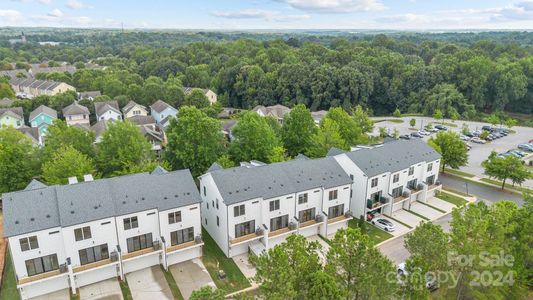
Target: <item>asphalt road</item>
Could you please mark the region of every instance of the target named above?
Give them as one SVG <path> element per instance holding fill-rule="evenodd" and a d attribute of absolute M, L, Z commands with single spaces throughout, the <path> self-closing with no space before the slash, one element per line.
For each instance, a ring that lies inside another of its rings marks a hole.
<path fill-rule="evenodd" d="M 477 185 L 472 183 L 468 183 L 468 191 L 470 195 L 475 195 L 478 199 L 478 201 L 484 201 L 488 203 L 491 203 L 504 200 L 509 200 L 514 201 L 517 205 L 522 206 L 524 201 L 520 195 L 499 190 L 500 189 Z M 394 239 L 379 246 L 379 250 L 386 256 L 393 261 L 396 266 L 404 261 L 411 255 L 404 246 L 405 235 Z M 465 182 L 454 177 L 440 174 L 439 179 L 443 184 L 444 187 L 448 187 L 466 193 L 466 186 Z M 435 224 L 441 225 L 445 232 L 449 232 L 450 228 L 451 214 L 448 214 L 434 221 Z"/>

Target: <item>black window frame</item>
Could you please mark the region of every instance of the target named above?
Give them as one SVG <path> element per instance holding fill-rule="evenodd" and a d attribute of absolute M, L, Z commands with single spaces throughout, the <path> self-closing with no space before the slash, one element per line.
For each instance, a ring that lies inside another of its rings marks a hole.
<path fill-rule="evenodd" d="M 399 173 L 395 174 L 393 176 L 393 183 L 397 183 L 399 181 L 400 175 Z"/>
<path fill-rule="evenodd" d="M 255 232 L 255 220 L 252 220 L 244 222 L 237 224 L 235 224 L 235 238 L 238 238 L 246 235 L 251 234 Z M 242 231 L 239 232 L 238 228 L 242 228 Z"/>
<path fill-rule="evenodd" d="M 245 205 L 243 204 L 239 205 L 234 206 L 234 217 L 238 217 L 241 216 L 245 214 Z"/>
<path fill-rule="evenodd" d="M 329 191 L 328 196 L 329 201 L 336 200 L 338 199 L 338 190 L 336 189 L 337 190 L 333 190 Z"/>
<path fill-rule="evenodd" d="M 193 241 L 194 239 L 194 227 L 190 227 L 182 229 L 181 229 L 170 233 L 171 241 L 171 246 L 179 245 L 182 244 Z"/>
<path fill-rule="evenodd" d="M 310 221 L 315 219 L 316 213 L 316 208 L 314 207 L 312 208 L 311 208 L 299 211 L 298 215 L 299 219 L 299 222 L 302 223 Z"/>
<path fill-rule="evenodd" d="M 21 248 L 22 253 L 23 252 L 31 250 L 38 249 L 39 247 L 37 236 L 30 236 L 23 238 L 19 239 L 19 243 Z"/>
<path fill-rule="evenodd" d="M 344 214 L 344 204 L 340 204 L 338 205 L 332 206 L 328 208 L 328 216 L 330 219 L 338 217 Z"/>
<path fill-rule="evenodd" d="M 272 232 L 286 228 L 288 228 L 289 220 L 289 216 L 287 213 L 286 215 L 278 216 L 270 219 L 270 231 Z"/>
<path fill-rule="evenodd" d="M 308 193 L 303 193 L 298 195 L 298 204 L 301 204 L 308 203 Z"/>
<path fill-rule="evenodd" d="M 75 241 L 80 241 L 92 238 L 92 234 L 90 226 L 86 226 L 82 227 L 74 229 Z"/>
<path fill-rule="evenodd" d="M 124 218 L 123 220 L 124 230 L 128 230 L 136 228 L 138 228 L 138 217 L 136 216 L 131 216 L 133 217 Z"/>
<path fill-rule="evenodd" d="M 131 237 L 126 240 L 128 253 L 130 253 L 138 251 L 152 247 L 153 245 L 152 233 L 147 233 L 145 234 L 140 235 L 132 237 Z"/>
<path fill-rule="evenodd" d="M 106 244 L 102 244 L 100 245 L 99 245 L 83 249 L 80 249 L 78 252 L 80 261 L 80 265 L 85 265 L 104 260 L 109 259 L 109 252 L 108 245 Z"/>
<path fill-rule="evenodd" d="M 51 254 L 44 256 L 40 257 L 31 259 L 25 261 L 26 270 L 28 276 L 32 276 L 50 272 L 59 269 L 59 264 L 57 254 Z M 33 266 L 33 272 L 30 272 L 29 266 Z"/>
<path fill-rule="evenodd" d="M 379 182 L 378 181 L 379 178 L 373 178 L 371 181 L 371 188 L 373 188 L 377 186 Z"/>
<path fill-rule="evenodd" d="M 172 224 L 178 223 L 182 222 L 182 218 L 181 211 L 176 211 L 168 213 L 168 221 L 169 225 Z"/>
<path fill-rule="evenodd" d="M 280 200 L 278 199 L 274 200 L 273 200 L 269 202 L 269 210 L 270 212 L 275 211 L 280 209 Z"/>
<path fill-rule="evenodd" d="M 409 168 L 408 175 L 410 176 L 414 174 L 414 168 L 416 167 L 412 166 Z"/>

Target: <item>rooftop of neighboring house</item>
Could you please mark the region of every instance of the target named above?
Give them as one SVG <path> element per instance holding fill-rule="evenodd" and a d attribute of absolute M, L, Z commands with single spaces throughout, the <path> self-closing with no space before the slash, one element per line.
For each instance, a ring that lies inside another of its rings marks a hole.
<path fill-rule="evenodd" d="M 14 78 L 9 81 L 11 85 L 32 88 L 40 90 L 52 90 L 64 82 L 59 82 L 48 80 L 39 80 L 32 78 Z"/>
<path fill-rule="evenodd" d="M 88 91 L 84 92 L 79 92 L 79 99 L 87 99 L 92 98 L 94 99 L 96 97 L 101 96 L 101 92 L 99 91 Z"/>
<path fill-rule="evenodd" d="M 138 127 L 141 133 L 147 138 L 161 142 L 165 141 L 164 140 L 164 131 L 160 130 L 155 130 L 153 126 L 147 125 L 140 125 Z"/>
<path fill-rule="evenodd" d="M 94 133 L 95 140 L 102 136 L 103 133 L 107 130 L 109 121 L 110 122 L 112 122 L 112 120 L 100 120 L 90 127 L 92 128 L 91 129 Z"/>
<path fill-rule="evenodd" d="M 10 107 L 15 101 L 15 100 L 7 98 L 3 98 L 1 99 L 0 100 L 0 107 Z"/>
<path fill-rule="evenodd" d="M 291 111 L 291 109 L 287 107 L 280 104 L 277 104 L 277 105 L 265 107 L 265 106 L 260 105 L 253 108 L 252 111 L 257 112 L 261 111 L 263 115 L 271 115 L 279 119 L 283 119 L 285 115 Z"/>
<path fill-rule="evenodd" d="M 189 170 L 182 170 L 170 172 L 148 172 L 65 185 L 44 186 L 35 182 L 30 183 L 26 190 L 3 194 L 4 234 L 7 237 L 58 227 L 66 227 L 111 217 L 120 216 L 155 209 L 162 211 L 199 203 L 201 200 L 192 176 Z"/>
<path fill-rule="evenodd" d="M 104 115 L 107 111 L 111 110 L 119 114 L 121 114 L 118 102 L 114 100 L 110 101 L 100 102 L 94 102 L 95 108 L 95 113 L 99 116 Z"/>
<path fill-rule="evenodd" d="M 269 199 L 288 194 L 309 190 L 320 187 L 329 188 L 350 184 L 351 180 L 347 173 L 344 171 L 334 158 L 330 157 L 312 160 L 301 156 L 301 158 L 290 161 L 266 165 L 261 163 L 247 163 L 240 167 L 226 169 L 222 169 L 212 166 L 209 173 L 213 178 L 224 201 L 228 205 L 234 204 L 257 198 Z"/>
<path fill-rule="evenodd" d="M 203 91 L 205 95 L 210 89 L 203 88 L 187 87 L 183 87 L 183 91 L 185 95 L 187 95 L 191 93 L 193 89 L 199 89 Z"/>
<path fill-rule="evenodd" d="M 86 114 L 86 115 L 90 114 L 90 112 L 88 108 L 79 104 L 75 102 L 70 105 L 64 108 L 63 109 L 62 111 L 64 116 L 73 115 L 77 115 Z"/>
<path fill-rule="evenodd" d="M 223 131 L 229 133 L 238 122 L 238 120 L 229 120 L 223 123 Z"/>
<path fill-rule="evenodd" d="M 169 108 L 173 108 L 172 106 L 165 102 L 161 100 L 158 100 L 150 106 L 151 109 L 156 112 L 159 113 L 163 112 L 165 109 Z"/>
<path fill-rule="evenodd" d="M 414 139 L 416 140 L 396 140 L 374 147 L 357 149 L 354 151 L 344 153 L 369 177 L 371 177 L 388 172 L 395 172 L 406 169 L 413 165 L 424 161 L 429 162 L 437 160 L 441 158 L 440 154 L 422 140 Z"/>
<path fill-rule="evenodd" d="M 322 111 L 311 112 L 312 117 L 314 120 L 314 121 L 318 123 L 319 122 L 324 118 L 327 113 L 328 112 L 324 110 L 320 110 Z"/>
<path fill-rule="evenodd" d="M 16 129 L 22 133 L 31 138 L 33 143 L 35 144 L 39 144 L 40 142 L 40 136 L 39 129 L 36 127 L 28 127 L 24 126 Z"/>
<path fill-rule="evenodd" d="M 138 106 L 146 110 L 146 107 L 142 105 L 140 105 L 133 101 L 129 101 L 123 108 L 122 110 L 124 114 L 126 114 L 130 112 L 130 110 L 137 106 Z"/>
<path fill-rule="evenodd" d="M 57 111 L 51 108 L 44 105 L 41 105 L 38 107 L 30 113 L 29 120 L 30 122 L 37 117 L 42 114 L 45 114 L 55 119 L 56 117 L 57 119 Z"/>
<path fill-rule="evenodd" d="M 21 107 L 11 107 L 7 108 L 0 108 L 0 117 L 4 116 L 5 115 L 9 115 L 13 117 L 18 118 L 22 120 L 24 119 L 23 108 Z"/>
<path fill-rule="evenodd" d="M 129 121 L 136 125 L 153 125 L 157 123 L 153 117 L 154 116 L 148 116 L 136 115 L 138 116 L 134 116 L 127 119 Z"/>

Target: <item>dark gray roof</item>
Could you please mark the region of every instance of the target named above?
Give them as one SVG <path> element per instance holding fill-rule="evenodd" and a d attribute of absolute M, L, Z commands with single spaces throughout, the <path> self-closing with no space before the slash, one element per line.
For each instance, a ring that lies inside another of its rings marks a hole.
<path fill-rule="evenodd" d="M 152 174 L 161 174 L 168 173 L 168 171 L 161 166 L 159 164 L 152 172 Z"/>
<path fill-rule="evenodd" d="M 328 152 L 326 156 L 335 156 L 341 154 L 346 153 L 346 151 L 339 149 L 335 147 L 332 147 Z"/>
<path fill-rule="evenodd" d="M 441 158 L 440 154 L 422 140 L 415 139 L 413 140 L 400 140 L 393 142 L 386 143 L 380 146 L 369 149 L 361 149 L 351 152 L 345 153 L 369 178 L 387 172 L 394 172 L 406 169 L 413 165 L 424 161 L 429 162 L 437 160 Z"/>
<path fill-rule="evenodd" d="M 43 183 L 35 179 L 32 179 L 32 180 L 24 190 L 31 190 L 43 188 L 47 186 Z"/>
<path fill-rule="evenodd" d="M 24 117 L 23 114 L 23 108 L 21 107 L 11 107 L 9 108 L 0 108 L 0 116 L 9 113 L 13 114 L 14 116 L 18 116 L 22 121 Z"/>
<path fill-rule="evenodd" d="M 51 108 L 44 105 L 40 105 L 39 107 L 34 110 L 30 113 L 29 120 L 30 122 L 41 114 L 45 114 L 53 118 L 57 118 L 57 111 Z"/>
<path fill-rule="evenodd" d="M 24 126 L 16 129 L 22 133 L 31 138 L 34 144 L 39 144 L 40 142 L 40 136 L 39 129 L 36 127 L 28 127 Z"/>
<path fill-rule="evenodd" d="M 212 172 L 218 170 L 222 170 L 224 169 L 221 165 L 216 162 L 214 162 L 209 168 L 207 171 L 208 172 Z"/>
<path fill-rule="evenodd" d="M 139 106 L 145 109 L 147 108 L 142 105 L 138 104 L 137 103 L 133 101 L 129 101 L 123 108 L 122 110 L 124 114 L 127 114 L 130 110 L 136 106 Z"/>
<path fill-rule="evenodd" d="M 112 110 L 118 113 L 119 114 L 121 113 L 119 107 L 118 102 L 114 100 L 110 101 L 100 102 L 96 102 L 94 103 L 95 107 L 95 111 L 98 116 L 100 116 L 102 115 L 109 110 Z"/>
<path fill-rule="evenodd" d="M 94 133 L 95 139 L 99 138 L 107 129 L 108 127 L 108 122 L 110 122 L 111 121 L 103 120 L 99 120 L 98 122 L 91 126 L 91 129 Z"/>
<path fill-rule="evenodd" d="M 165 173 L 156 172 L 148 173 L 141 173 L 68 185 L 44 187 L 9 193 L 3 195 L 4 224 L 4 236 L 9 237 L 59 226 L 65 227 L 88 222 L 104 218 L 129 214 L 156 208 L 162 211 L 197 203 L 201 201 L 199 194 L 189 169 Z"/>
<path fill-rule="evenodd" d="M 0 100 L 0 107 L 9 107 L 16 101 L 8 98 L 3 98 L 1 99 Z"/>
<path fill-rule="evenodd" d="M 88 108 L 79 104 L 75 102 L 70 105 L 64 108 L 63 109 L 62 111 L 64 116 L 73 115 L 88 114 L 90 113 Z"/>
<path fill-rule="evenodd" d="M 79 99 L 85 99 L 92 98 L 94 99 L 96 97 L 101 96 L 101 92 L 99 91 L 87 91 L 85 92 L 80 92 L 79 95 Z"/>
<path fill-rule="evenodd" d="M 158 100 L 153 104 L 149 107 L 154 111 L 160 113 L 164 111 L 166 109 L 172 106 L 165 102 L 161 100 Z"/>
<path fill-rule="evenodd" d="M 303 160 L 301 159 L 261 166 L 251 167 L 239 167 L 212 171 L 210 172 L 221 194 L 225 203 L 229 205 L 252 199 L 261 197 L 267 199 L 319 187 L 330 188 L 352 183 L 351 179 L 334 158 L 329 157 L 315 160 Z"/>
<path fill-rule="evenodd" d="M 153 117 L 154 116 L 148 116 L 136 115 L 138 116 L 134 116 L 127 119 L 129 121 L 136 125 L 152 125 L 157 123 Z"/>

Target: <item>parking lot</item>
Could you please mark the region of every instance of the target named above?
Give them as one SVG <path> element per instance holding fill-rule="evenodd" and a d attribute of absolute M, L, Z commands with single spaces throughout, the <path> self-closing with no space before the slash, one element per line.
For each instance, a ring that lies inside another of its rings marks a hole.
<path fill-rule="evenodd" d="M 493 150 L 499 153 L 505 152 L 512 149 L 516 149 L 517 145 L 523 143 L 527 142 L 533 138 L 533 128 L 516 126 L 511 129 L 516 132 L 507 136 L 495 140 L 485 144 L 468 143 L 472 148 L 469 152 L 469 160 L 468 164 L 459 170 L 481 177 L 486 176 L 483 174 L 484 169 L 480 164 L 487 159 L 490 154 Z M 409 117 L 395 118 L 391 117 L 383 118 L 372 118 L 376 120 L 388 119 L 386 120 L 396 119 L 400 119 L 404 122 L 399 123 L 388 121 L 379 122 L 375 124 L 373 135 L 379 135 L 379 128 L 382 127 L 390 129 L 391 134 L 395 128 L 399 131 L 400 135 L 405 134 L 410 134 L 412 131 L 409 122 L 412 118 L 416 120 L 416 124 L 413 128 L 420 129 L 431 123 L 438 123 L 435 119 L 428 117 L 420 117 Z M 482 127 L 491 124 L 485 123 L 458 120 L 453 123 L 458 127 L 447 126 L 449 130 L 460 133 L 462 129 L 463 124 L 467 124 L 470 131 L 481 130 Z M 533 178 L 524 182 L 524 186 L 533 187 Z M 452 123 L 452 121 L 446 119 L 442 121 L 448 123 Z M 430 137 L 425 137 L 422 139 L 426 140 Z"/>

